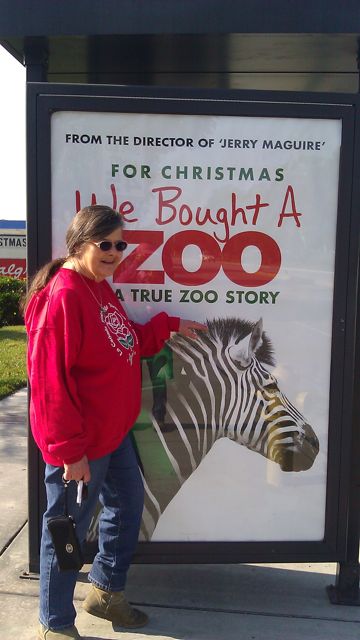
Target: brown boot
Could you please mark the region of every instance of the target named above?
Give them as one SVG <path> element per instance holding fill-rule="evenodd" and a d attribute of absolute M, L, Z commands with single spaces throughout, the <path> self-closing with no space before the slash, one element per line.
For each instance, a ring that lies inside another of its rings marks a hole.
<path fill-rule="evenodd" d="M 38 636 L 38 640 L 81 640 L 81 638 L 75 626 L 74 626 L 60 630 L 55 631 L 47 628 L 41 624 L 39 628 Z"/>
<path fill-rule="evenodd" d="M 83 603 L 83 607 L 89 614 L 111 621 L 116 625 L 128 628 L 139 628 L 145 626 L 148 621 L 148 616 L 143 612 L 131 606 L 126 599 L 123 591 L 119 592 L 109 592 L 101 589 L 92 584 L 89 592 Z"/>

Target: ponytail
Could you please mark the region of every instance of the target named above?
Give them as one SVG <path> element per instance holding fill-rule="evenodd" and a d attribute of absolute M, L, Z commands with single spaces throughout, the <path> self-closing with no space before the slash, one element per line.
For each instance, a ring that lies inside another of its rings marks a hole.
<path fill-rule="evenodd" d="M 34 276 L 31 282 L 27 292 L 23 297 L 20 302 L 20 311 L 24 314 L 27 306 L 31 298 L 37 293 L 43 289 L 64 264 L 67 258 L 58 258 L 51 261 L 40 268 Z"/>

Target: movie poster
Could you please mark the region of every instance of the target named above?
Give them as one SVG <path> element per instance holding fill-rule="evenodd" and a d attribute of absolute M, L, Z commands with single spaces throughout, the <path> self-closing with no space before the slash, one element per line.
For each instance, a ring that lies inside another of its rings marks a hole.
<path fill-rule="evenodd" d="M 143 361 L 143 408 L 133 432 L 143 470 L 146 495 L 141 540 L 164 541 L 318 541 L 324 539 L 333 291 L 341 129 L 340 119 L 211 115 L 154 114 L 60 111 L 52 115 L 51 132 L 53 256 L 64 255 L 64 235 L 74 212 L 91 203 L 108 204 L 123 214 L 128 248 L 111 284 L 131 318 L 142 323 L 160 312 L 208 323 L 208 331 L 196 340 L 186 340 L 174 335 L 159 356 Z"/>

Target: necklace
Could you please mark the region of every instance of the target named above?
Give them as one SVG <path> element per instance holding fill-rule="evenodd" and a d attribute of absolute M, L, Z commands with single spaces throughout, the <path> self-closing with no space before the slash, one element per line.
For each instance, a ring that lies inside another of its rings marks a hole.
<path fill-rule="evenodd" d="M 86 286 L 92 295 L 94 299 L 99 306 L 100 311 L 101 319 L 103 319 L 103 314 L 106 312 L 107 308 L 106 306 L 103 306 L 103 303 L 101 293 L 100 296 L 100 302 L 97 297 L 82 275 L 78 270 L 77 272 L 80 276 L 83 282 Z"/>

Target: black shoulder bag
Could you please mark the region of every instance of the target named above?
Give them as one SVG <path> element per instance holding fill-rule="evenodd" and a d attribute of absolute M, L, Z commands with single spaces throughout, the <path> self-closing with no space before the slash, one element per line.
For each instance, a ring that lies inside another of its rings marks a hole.
<path fill-rule="evenodd" d="M 79 571 L 82 567 L 84 563 L 80 544 L 76 534 L 76 526 L 74 520 L 68 513 L 68 483 L 70 482 L 63 479 L 65 495 L 65 511 L 64 515 L 56 516 L 48 519 L 47 524 L 55 550 L 58 566 L 60 571 Z"/>

